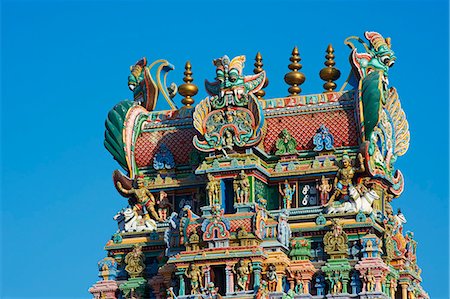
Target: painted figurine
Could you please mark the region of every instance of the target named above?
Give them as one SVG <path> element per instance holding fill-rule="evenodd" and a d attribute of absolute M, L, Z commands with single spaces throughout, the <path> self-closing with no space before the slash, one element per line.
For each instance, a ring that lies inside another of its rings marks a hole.
<path fill-rule="evenodd" d="M 301 275 L 299 271 L 297 271 L 295 275 L 295 285 L 294 289 L 295 293 L 299 295 L 304 293 L 304 290 L 303 281 L 301 277 Z"/>
<path fill-rule="evenodd" d="M 319 296 L 323 296 L 325 291 L 325 280 L 323 276 L 322 275 L 318 275 L 316 278 L 316 282 L 315 285 L 318 297 Z"/>
<path fill-rule="evenodd" d="M 243 170 L 242 170 L 238 176 L 234 181 L 233 183 L 233 187 L 235 192 L 235 199 L 236 203 L 241 204 L 248 203 L 249 199 L 250 189 L 250 184 L 248 178 L 248 177 Z"/>
<path fill-rule="evenodd" d="M 249 277 L 251 273 L 251 269 L 248 263 L 244 262 L 241 258 L 237 264 L 235 268 L 233 271 L 237 276 L 237 284 L 239 291 L 248 291 Z"/>
<path fill-rule="evenodd" d="M 291 187 L 286 179 L 284 183 L 284 188 L 281 187 L 281 185 L 279 185 L 279 191 L 280 193 L 283 197 L 283 208 L 286 209 L 290 209 L 292 204 L 293 196 L 294 195 L 296 191 L 296 187 L 295 184 Z"/>
<path fill-rule="evenodd" d="M 366 290 L 367 292 L 371 292 L 375 291 L 375 277 L 372 273 L 370 269 L 368 269 L 366 274 L 364 276 L 364 281 L 366 286 Z"/>
<path fill-rule="evenodd" d="M 276 268 L 275 265 L 271 264 L 269 265 L 269 269 L 266 275 L 267 277 L 268 292 L 275 292 L 277 287 L 278 280 L 278 276 L 276 272 Z"/>
<path fill-rule="evenodd" d="M 161 221 L 166 221 L 168 213 L 169 213 L 169 209 L 172 208 L 172 204 L 169 202 L 168 197 L 166 192 L 162 191 L 160 191 L 158 203 L 158 214 Z"/>
<path fill-rule="evenodd" d="M 335 270 L 334 272 L 333 270 L 333 276 L 330 277 L 331 286 L 332 294 L 337 294 L 342 292 L 342 275 L 339 271 Z"/>
<path fill-rule="evenodd" d="M 119 190 L 123 193 L 129 195 L 134 195 L 137 201 L 133 206 L 133 211 L 137 213 L 140 211 L 144 212 L 144 206 L 147 213 L 144 213 L 144 217 L 148 219 L 148 213 L 157 221 L 161 221 L 155 209 L 155 199 L 153 195 L 145 186 L 143 177 L 138 177 L 136 183 L 137 181 L 137 189 L 132 187 L 132 188 L 128 190 L 123 187 L 119 180 L 116 185 Z"/>
<path fill-rule="evenodd" d="M 210 206 L 219 205 L 221 204 L 220 199 L 220 180 L 216 179 L 213 175 L 209 174 L 207 176 L 209 181 L 208 182 L 206 186 L 206 190 L 207 189 Z"/>
<path fill-rule="evenodd" d="M 200 291 L 203 287 L 203 275 L 201 271 L 198 267 L 198 266 L 193 263 L 191 263 L 185 272 L 185 276 L 190 279 L 191 289 L 191 295 L 198 294 L 202 293 Z"/>
<path fill-rule="evenodd" d="M 334 185 L 335 190 L 329 201 L 327 205 L 331 206 L 335 199 L 339 198 L 339 197 L 347 195 L 349 191 L 349 187 L 352 186 L 354 174 L 365 171 L 364 163 L 364 159 L 360 152 L 357 157 L 359 163 L 359 167 L 353 167 L 350 158 L 345 151 L 342 158 L 342 165 L 340 169 L 339 169 L 335 178 Z"/>
<path fill-rule="evenodd" d="M 125 257 L 125 270 L 129 275 L 132 278 L 139 277 L 144 273 L 145 267 L 145 262 L 144 264 L 145 257 L 142 251 L 142 247 L 138 245 L 134 247 L 132 251 L 128 253 Z"/>
<path fill-rule="evenodd" d="M 255 299 L 269 299 L 269 294 L 268 283 L 264 280 L 262 280 L 257 292 L 255 296 Z"/>
<path fill-rule="evenodd" d="M 320 205 L 323 206 L 327 204 L 329 197 L 329 193 L 330 193 L 332 189 L 332 186 L 333 185 L 329 184 L 329 179 L 324 176 L 323 175 L 321 179 L 321 183 L 317 188 L 320 192 Z"/>

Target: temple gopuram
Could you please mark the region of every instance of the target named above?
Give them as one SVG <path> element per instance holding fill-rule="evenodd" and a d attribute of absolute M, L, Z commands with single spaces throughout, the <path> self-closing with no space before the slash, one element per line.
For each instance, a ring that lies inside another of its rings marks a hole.
<path fill-rule="evenodd" d="M 167 60 L 148 61 L 144 57 L 131 67 L 127 84 L 134 98 L 117 103 L 107 115 L 104 145 L 122 169 L 113 171 L 113 184 L 123 199 L 123 209 L 112 216 L 119 228 L 105 244 L 106 257 L 98 263 L 99 279 L 89 290 L 95 299 L 142 298 L 246 298 L 269 299 L 318 298 L 417 299 L 430 298 L 421 286 L 421 272 L 416 259 L 417 243 L 412 232 L 403 230 L 406 219 L 393 201 L 403 193 L 404 181 L 401 171 L 395 168 L 395 161 L 408 150 L 410 137 L 408 123 L 395 88 L 389 86 L 388 74 L 396 59 L 389 39 L 375 32 L 364 32 L 365 40 L 353 35 L 344 41 L 349 47 L 350 74 L 339 90 L 335 82 L 341 75 L 335 64 L 333 46 L 326 48 L 325 66 L 320 72 L 324 90 L 316 94 L 301 95 L 301 86 L 305 81 L 298 48 L 293 49 L 284 80 L 289 85 L 288 96 L 266 99 L 264 89 L 269 83 L 259 52 L 256 56 L 252 73 L 247 75 L 244 68 L 245 56 L 216 58 L 213 62 L 210 81 L 205 81 L 205 88 L 209 96 L 193 105 L 198 88 L 193 82 L 192 65 L 187 61 L 182 85 L 167 84 L 167 75 L 174 67 Z M 157 101 L 167 101 L 171 110 L 155 111 Z M 183 107 L 178 108 L 173 99 L 181 94 Z"/>

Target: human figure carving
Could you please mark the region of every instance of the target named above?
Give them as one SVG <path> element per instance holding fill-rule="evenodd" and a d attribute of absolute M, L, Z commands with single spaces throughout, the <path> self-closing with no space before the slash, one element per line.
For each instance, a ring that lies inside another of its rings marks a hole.
<path fill-rule="evenodd" d="M 158 214 L 161 221 L 165 221 L 169 212 L 170 208 L 172 208 L 172 204 L 169 202 L 168 197 L 166 192 L 162 191 L 160 191 L 158 203 Z"/>
<path fill-rule="evenodd" d="M 320 185 L 318 185 L 318 189 L 320 192 L 320 205 L 322 205 L 323 206 L 327 204 L 329 197 L 329 193 L 330 193 L 332 189 L 332 185 L 330 184 L 329 183 L 329 179 L 324 176 L 322 176 Z"/>
<path fill-rule="evenodd" d="M 271 292 L 275 292 L 277 287 L 278 280 L 278 276 L 276 272 L 276 268 L 275 265 L 271 264 L 269 265 L 269 269 L 266 276 L 267 276 L 268 291 Z"/>
<path fill-rule="evenodd" d="M 243 170 L 242 170 L 238 176 L 234 181 L 233 183 L 233 187 L 235 192 L 235 198 L 237 203 L 242 204 L 244 203 L 248 203 L 250 190 L 250 184 L 248 180 L 248 177 Z"/>
<path fill-rule="evenodd" d="M 376 280 L 375 282 L 375 277 L 370 269 L 368 269 L 366 274 L 364 278 L 365 280 L 366 286 L 366 290 L 367 292 L 371 292 L 375 291 L 375 286 Z"/>
<path fill-rule="evenodd" d="M 350 158 L 345 151 L 342 160 L 342 166 L 338 171 L 334 181 L 334 186 L 335 190 L 332 196 L 331 196 L 327 205 L 330 206 L 334 201 L 336 199 L 344 195 L 347 195 L 349 191 L 349 186 L 352 186 L 353 182 L 354 174 L 365 171 L 364 159 L 360 152 L 357 157 L 359 163 L 359 167 L 353 167 Z"/>
<path fill-rule="evenodd" d="M 213 175 L 209 174 L 207 176 L 209 181 L 206 186 L 206 190 L 207 189 L 210 206 L 218 205 L 222 204 L 220 202 L 220 180 L 216 179 Z"/>
<path fill-rule="evenodd" d="M 283 208 L 288 209 L 292 208 L 291 207 L 293 196 L 295 194 L 296 188 L 295 184 L 291 187 L 286 179 L 284 183 L 284 188 L 281 187 L 281 185 L 279 185 L 279 191 L 282 196 L 283 196 Z"/>
<path fill-rule="evenodd" d="M 248 264 L 241 259 L 240 259 L 237 264 L 233 271 L 237 276 L 237 285 L 239 290 L 242 291 L 247 291 L 248 289 L 249 280 L 249 276 L 251 273 L 251 269 Z"/>
<path fill-rule="evenodd" d="M 202 293 L 200 291 L 203 287 L 203 275 L 201 271 L 198 267 L 198 266 L 193 263 L 191 263 L 185 272 L 185 276 L 190 279 L 191 289 L 191 295 L 198 294 Z"/>
<path fill-rule="evenodd" d="M 148 212 L 152 217 L 154 219 L 160 222 L 160 218 L 157 213 L 155 209 L 155 199 L 152 193 L 146 188 L 144 184 L 144 180 L 142 177 L 138 177 L 136 183 L 137 181 L 137 189 L 132 187 L 131 189 L 124 189 L 120 181 L 117 181 L 116 185 L 119 190 L 123 193 L 128 195 L 132 195 L 136 198 L 137 202 L 133 206 L 133 211 L 136 213 L 141 212 L 144 214 L 144 218 L 148 219 L 149 217 Z M 145 209 L 147 213 L 144 213 L 144 207 Z"/>

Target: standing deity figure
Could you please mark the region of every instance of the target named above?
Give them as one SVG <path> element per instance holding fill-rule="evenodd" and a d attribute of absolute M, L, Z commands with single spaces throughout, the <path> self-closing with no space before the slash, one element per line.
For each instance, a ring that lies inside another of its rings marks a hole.
<path fill-rule="evenodd" d="M 281 187 L 281 185 L 279 185 L 279 191 L 280 193 L 283 197 L 283 208 L 286 209 L 290 209 L 291 207 L 293 196 L 294 195 L 296 191 L 296 187 L 295 184 L 291 187 L 286 179 L 284 183 L 284 188 Z"/>
<path fill-rule="evenodd" d="M 119 190 L 123 193 L 128 195 L 132 195 L 136 198 L 136 202 L 133 206 L 133 211 L 137 213 L 141 211 L 144 215 L 144 218 L 149 219 L 148 212 L 152 217 L 154 219 L 160 222 L 160 218 L 157 213 L 155 209 L 155 199 L 153 195 L 145 186 L 143 177 L 138 177 L 136 182 L 137 184 L 137 189 L 132 187 L 131 189 L 126 190 L 118 180 L 116 185 Z M 146 211 L 148 213 L 144 213 L 144 206 Z"/>
<path fill-rule="evenodd" d="M 329 193 L 330 193 L 332 189 L 332 186 L 333 185 L 329 184 L 329 179 L 324 176 L 323 175 L 321 179 L 321 183 L 317 188 L 320 192 L 320 205 L 323 206 L 327 204 L 329 197 Z"/>
<path fill-rule="evenodd" d="M 237 276 L 237 282 L 238 290 L 241 291 L 247 291 L 248 289 L 249 281 L 249 277 L 252 271 L 248 263 L 245 262 L 241 259 L 240 259 L 233 270 L 233 271 Z"/>
<path fill-rule="evenodd" d="M 333 274 L 330 278 L 332 294 L 337 294 L 342 292 L 342 275 L 339 271 L 335 270 L 334 272 L 333 270 Z"/>
<path fill-rule="evenodd" d="M 198 266 L 193 263 L 191 263 L 185 272 L 185 276 L 190 279 L 191 289 L 191 295 L 198 294 L 202 293 L 200 291 L 203 287 L 203 276 L 202 272 L 198 267 Z"/>
<path fill-rule="evenodd" d="M 365 172 L 364 159 L 360 152 L 357 157 L 359 163 L 359 167 L 353 167 L 352 162 L 350 158 L 345 151 L 342 158 L 342 163 L 341 167 L 338 171 L 334 181 L 334 186 L 335 190 L 333 194 L 329 200 L 328 205 L 331 206 L 335 199 L 339 198 L 339 197 L 347 195 L 349 191 L 349 187 L 352 186 L 354 176 L 356 173 Z"/>
<path fill-rule="evenodd" d="M 220 180 L 216 179 L 213 175 L 209 174 L 207 176 L 209 181 L 206 186 L 207 191 L 208 193 L 208 197 L 210 205 L 211 206 L 217 205 L 221 205 L 220 198 Z"/>
<path fill-rule="evenodd" d="M 375 277 L 372 273 L 370 269 L 368 269 L 367 272 L 364 277 L 364 281 L 366 286 L 366 290 L 367 292 L 371 292 L 375 291 L 375 283 L 376 285 Z"/>
<path fill-rule="evenodd" d="M 125 270 L 129 275 L 132 278 L 140 277 L 143 273 L 145 269 L 145 262 L 144 264 L 145 257 L 142 251 L 142 247 L 138 245 L 134 247 L 132 251 L 128 253 L 125 257 Z"/>
<path fill-rule="evenodd" d="M 240 204 L 249 203 L 250 185 L 248 178 L 248 177 L 243 170 L 242 170 L 234 181 L 233 183 L 233 187 L 235 192 L 235 199 L 236 203 Z"/>
<path fill-rule="evenodd" d="M 169 202 L 168 197 L 166 192 L 162 191 L 160 191 L 158 203 L 158 214 L 161 221 L 165 221 L 169 212 L 169 209 L 172 208 L 172 204 Z"/>
<path fill-rule="evenodd" d="M 393 276 L 390 281 L 390 292 L 391 298 L 395 298 L 395 294 L 397 290 L 397 281 Z"/>
<path fill-rule="evenodd" d="M 303 286 L 303 281 L 301 277 L 301 275 L 299 271 L 297 271 L 295 275 L 295 285 L 294 290 L 297 295 L 303 294 L 304 287 Z"/>
<path fill-rule="evenodd" d="M 319 296 L 323 296 L 324 295 L 325 285 L 325 280 L 323 276 L 322 275 L 318 275 L 316 278 L 316 281 L 315 286 L 317 291 L 317 295 Z"/>
<path fill-rule="evenodd" d="M 278 280 L 278 276 L 276 272 L 276 268 L 275 265 L 271 264 L 270 264 L 268 268 L 268 271 L 266 275 L 267 277 L 268 291 L 271 292 L 275 292 L 277 287 Z"/>

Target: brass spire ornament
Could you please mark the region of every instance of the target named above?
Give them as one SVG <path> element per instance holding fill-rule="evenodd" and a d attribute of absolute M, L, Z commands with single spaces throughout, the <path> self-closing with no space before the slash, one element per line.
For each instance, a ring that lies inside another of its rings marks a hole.
<path fill-rule="evenodd" d="M 198 92 L 198 87 L 194 84 L 192 84 L 193 80 L 192 76 L 193 72 L 191 70 L 191 66 L 192 68 L 190 61 L 187 61 L 185 65 L 185 70 L 184 75 L 186 76 L 182 79 L 185 83 L 179 86 L 178 91 L 180 95 L 184 97 L 181 102 L 185 105 L 185 106 L 190 108 L 193 103 L 194 103 L 194 99 L 192 97 L 196 95 Z"/>
<path fill-rule="evenodd" d="M 325 81 L 327 81 L 323 86 L 325 90 L 325 92 L 332 92 L 337 86 L 335 82 L 333 82 L 340 78 L 340 71 L 336 68 L 334 66 L 335 64 L 334 57 L 335 59 L 334 50 L 331 44 L 329 44 L 327 48 L 326 53 L 327 53 L 325 57 L 327 59 L 324 63 L 326 67 L 321 70 L 319 74 L 321 79 Z"/>
<path fill-rule="evenodd" d="M 284 79 L 287 84 L 291 85 L 288 90 L 291 95 L 299 95 L 302 90 L 299 86 L 304 83 L 305 79 L 306 79 L 304 74 L 298 71 L 302 68 L 302 65 L 298 62 L 301 61 L 301 60 L 297 46 L 295 46 L 292 52 L 292 54 L 290 58 L 291 64 L 290 63 L 288 67 L 291 71 L 285 75 Z"/>
<path fill-rule="evenodd" d="M 253 69 L 254 74 L 258 74 L 262 72 L 263 71 L 263 67 L 262 56 L 259 51 L 255 57 L 255 61 L 254 66 L 255 66 L 254 71 Z M 255 94 L 259 100 L 265 96 L 265 92 L 263 89 L 268 86 L 269 81 L 266 73 L 265 81 L 263 87 L 258 91 Z"/>

